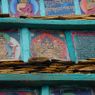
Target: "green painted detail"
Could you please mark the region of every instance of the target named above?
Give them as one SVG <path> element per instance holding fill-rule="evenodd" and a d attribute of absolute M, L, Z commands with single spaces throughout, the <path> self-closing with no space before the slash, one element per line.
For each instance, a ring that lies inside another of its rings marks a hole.
<path fill-rule="evenodd" d="M 22 36 L 22 32 L 19 28 L 20 36 L 20 40 L 21 52 L 21 60 L 25 59 L 24 58 L 24 57 L 23 54 L 24 56 L 23 49 L 22 44 L 23 46 L 22 41 L 23 43 Z"/>
<path fill-rule="evenodd" d="M 24 28 L 20 29 L 21 34 L 20 32 L 21 41 L 20 41 L 22 49 L 21 48 L 22 53 L 21 51 L 22 55 L 22 60 L 25 62 L 27 62 L 30 56 L 30 48 L 29 44 L 30 46 L 29 42 L 30 44 L 29 40 L 30 36 L 29 38 L 30 35 L 29 30 L 27 28 Z"/>
<path fill-rule="evenodd" d="M 70 32 L 66 31 L 65 33 L 67 46 L 68 47 L 69 55 L 71 60 L 76 62 L 76 56 L 73 43 L 72 38 L 72 33 L 69 31 Z"/>
<path fill-rule="evenodd" d="M 75 8 L 73 9 L 75 9 L 75 13 L 76 15 L 80 15 L 81 14 L 80 3 L 79 5 L 79 0 L 74 0 L 74 4 Z"/>
<path fill-rule="evenodd" d="M 47 86 L 43 86 L 42 88 L 41 95 L 50 95 L 49 87 Z"/>
<path fill-rule="evenodd" d="M 9 12 L 9 7 L 8 0 L 1 0 L 1 10 L 3 14 L 8 14 Z"/>
<path fill-rule="evenodd" d="M 0 31 L 0 36 L 2 36 L 5 38 L 3 39 L 7 39 L 5 40 L 9 42 L 10 40 L 10 36 L 8 34 L 1 32 Z"/>
<path fill-rule="evenodd" d="M 41 16 L 45 16 L 45 11 L 44 0 L 39 0 L 40 2 L 40 12 Z"/>
<path fill-rule="evenodd" d="M 75 54 L 76 56 L 76 63 L 78 63 L 78 55 L 76 50 Z M 78 36 L 76 34 L 74 39 L 76 40 L 74 41 L 79 41 L 78 38 Z"/>

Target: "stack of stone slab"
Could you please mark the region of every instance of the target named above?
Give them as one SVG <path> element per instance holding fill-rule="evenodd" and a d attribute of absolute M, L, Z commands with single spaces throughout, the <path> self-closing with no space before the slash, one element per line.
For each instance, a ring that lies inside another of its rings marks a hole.
<path fill-rule="evenodd" d="M 66 74 L 71 73 L 95 73 L 95 59 L 93 58 L 94 59 L 89 59 L 80 61 L 76 64 L 75 62 L 69 61 L 65 61 L 53 59 L 43 58 L 43 57 L 41 58 L 30 58 L 28 62 L 26 63 L 22 61 L 18 60 L 4 60 L 0 61 L 0 73 L 3 74 L 1 73 L 16 74 L 20 74 L 35 73 L 68 73 Z"/>

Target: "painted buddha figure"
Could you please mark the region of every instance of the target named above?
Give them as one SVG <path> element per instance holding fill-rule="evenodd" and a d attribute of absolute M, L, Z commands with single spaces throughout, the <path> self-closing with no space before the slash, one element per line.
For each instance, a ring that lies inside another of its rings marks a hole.
<path fill-rule="evenodd" d="M 17 5 L 17 9 L 18 15 L 25 16 L 32 15 L 32 6 L 33 5 L 29 4 L 28 0 L 19 0 L 19 3 Z"/>
<path fill-rule="evenodd" d="M 39 11 L 39 6 L 37 1 L 35 0 L 11 0 L 10 3 L 10 12 L 11 16 L 15 17 L 24 16 L 32 16 L 40 14 L 38 13 Z"/>
<path fill-rule="evenodd" d="M 67 52 L 67 48 L 65 43 L 66 42 L 60 39 L 60 38 L 55 36 L 52 34 L 45 32 L 41 34 L 36 37 L 35 36 L 33 40 L 32 38 L 31 45 L 31 52 L 33 57 L 44 57 L 52 59 L 57 59 L 67 61 L 65 60 L 69 60 L 69 57 Z"/>

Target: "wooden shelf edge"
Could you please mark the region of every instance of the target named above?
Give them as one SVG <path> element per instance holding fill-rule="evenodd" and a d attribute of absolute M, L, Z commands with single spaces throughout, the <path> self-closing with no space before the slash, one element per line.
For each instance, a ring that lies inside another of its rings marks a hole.
<path fill-rule="evenodd" d="M 27 19 L 19 18 L 0 18 L 0 29 L 5 29 L 6 26 L 6 30 L 8 28 L 21 28 L 25 27 L 35 29 L 56 29 L 57 30 L 62 29 L 66 29 L 70 30 L 74 29 L 75 31 L 75 29 L 86 30 L 87 28 L 87 30 L 91 29 L 91 30 L 95 29 L 94 25 L 95 27 L 95 20 L 47 20 L 35 19 L 31 19 L 25 18 Z"/>
<path fill-rule="evenodd" d="M 91 87 L 89 86 L 94 87 L 95 85 L 95 74 L 48 74 L 44 73 L 42 74 L 38 73 L 40 74 L 0 74 L 0 88 L 7 86 L 6 87 L 14 88 L 18 87 L 16 88 L 20 87 L 18 88 L 22 87 L 20 88 L 27 87 L 25 88 L 30 87 L 28 88 L 35 87 L 40 87 L 46 85 L 53 86 L 57 86 L 58 84 L 58 86 L 62 85 L 66 86 L 68 85 L 72 87 L 72 86 L 77 87 L 75 86 L 84 87 Z"/>
<path fill-rule="evenodd" d="M 0 74 L 0 81 L 95 81 L 95 74 L 63 74 L 57 73 L 53 74 L 45 73 L 41 73 L 35 74 L 37 73 L 33 74 Z"/>

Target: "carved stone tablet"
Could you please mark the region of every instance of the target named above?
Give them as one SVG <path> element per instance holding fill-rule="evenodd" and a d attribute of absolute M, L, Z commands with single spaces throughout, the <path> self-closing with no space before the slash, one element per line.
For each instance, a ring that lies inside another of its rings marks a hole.
<path fill-rule="evenodd" d="M 44 0 L 45 8 L 46 15 L 71 15 L 75 14 L 74 4 L 74 0 Z"/>
<path fill-rule="evenodd" d="M 85 32 L 81 31 L 83 32 L 73 32 L 72 35 L 73 40 L 75 49 L 77 56 L 78 60 L 81 60 L 91 58 L 95 58 L 95 33 L 93 32 Z"/>

